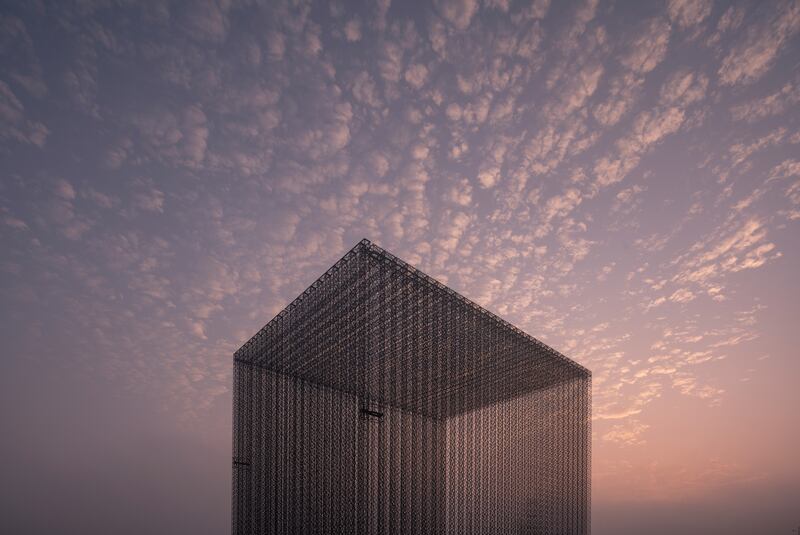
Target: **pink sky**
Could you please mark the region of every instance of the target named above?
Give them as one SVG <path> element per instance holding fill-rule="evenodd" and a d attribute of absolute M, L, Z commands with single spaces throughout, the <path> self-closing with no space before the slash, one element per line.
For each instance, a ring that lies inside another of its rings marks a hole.
<path fill-rule="evenodd" d="M 26 2 L 0 7 L 0 262 L 4 351 L 0 363 L 3 474 L 0 511 L 16 532 L 223 533 L 230 529 L 231 353 L 364 236 L 593 370 L 593 533 L 789 533 L 800 524 L 800 445 L 797 341 L 800 259 L 800 2 L 655 1 L 651 2 L 460 0 L 426 2 L 208 2 Z"/>

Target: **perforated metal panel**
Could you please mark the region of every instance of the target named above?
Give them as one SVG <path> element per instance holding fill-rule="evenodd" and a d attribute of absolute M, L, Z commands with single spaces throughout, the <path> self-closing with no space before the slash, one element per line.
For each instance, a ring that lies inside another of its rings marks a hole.
<path fill-rule="evenodd" d="M 588 534 L 590 530 L 590 372 L 581 366 L 364 239 L 242 347 L 234 357 L 233 534 L 241 534 Z"/>

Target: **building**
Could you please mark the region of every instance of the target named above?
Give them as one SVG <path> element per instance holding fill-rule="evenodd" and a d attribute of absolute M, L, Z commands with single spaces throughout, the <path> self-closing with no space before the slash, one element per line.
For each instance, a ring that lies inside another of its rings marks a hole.
<path fill-rule="evenodd" d="M 590 371 L 365 239 L 351 250 L 234 354 L 233 484 L 233 534 L 588 534 L 590 530 Z"/>

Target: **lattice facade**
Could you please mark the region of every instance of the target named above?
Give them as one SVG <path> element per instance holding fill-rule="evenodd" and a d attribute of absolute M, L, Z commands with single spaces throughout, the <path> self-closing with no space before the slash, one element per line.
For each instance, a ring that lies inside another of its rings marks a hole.
<path fill-rule="evenodd" d="M 459 534 L 588 534 L 590 530 L 590 372 L 581 366 L 364 239 L 243 346 L 234 355 L 233 534 Z"/>

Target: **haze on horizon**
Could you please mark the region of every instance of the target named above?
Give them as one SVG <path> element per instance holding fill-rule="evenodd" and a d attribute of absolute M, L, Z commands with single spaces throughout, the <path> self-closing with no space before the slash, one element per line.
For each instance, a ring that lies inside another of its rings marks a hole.
<path fill-rule="evenodd" d="M 578 1 L 444 0 L 432 2 L 124 1 L 5 2 L 0 10 L 0 307 L 3 348 L 0 363 L 0 516 L 8 533 L 226 533 L 230 531 L 231 353 L 360 239 L 366 237 L 593 370 L 593 530 L 594 534 L 789 533 L 800 524 L 798 345 L 800 249 L 800 1 Z"/>

